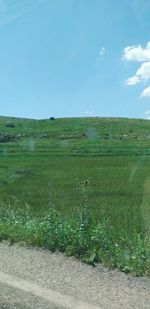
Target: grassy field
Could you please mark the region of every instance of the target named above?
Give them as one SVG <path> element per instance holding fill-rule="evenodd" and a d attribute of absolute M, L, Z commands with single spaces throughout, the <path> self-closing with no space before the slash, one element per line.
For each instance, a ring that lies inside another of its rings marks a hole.
<path fill-rule="evenodd" d="M 74 118 L 49 120 L 34 120 L 0 117 L 0 124 L 0 212 L 0 239 L 8 239 L 12 241 L 24 241 L 29 244 L 47 247 L 53 250 L 58 249 L 70 255 L 74 255 L 87 262 L 93 263 L 101 261 L 108 266 L 117 267 L 125 271 L 132 271 L 137 274 L 150 274 L 149 252 L 150 236 L 150 189 L 150 122 L 142 119 L 102 118 Z"/>

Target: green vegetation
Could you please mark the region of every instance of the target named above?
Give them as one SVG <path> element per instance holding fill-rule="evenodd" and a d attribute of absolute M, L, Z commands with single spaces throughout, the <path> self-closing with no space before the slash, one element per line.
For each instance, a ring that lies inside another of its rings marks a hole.
<path fill-rule="evenodd" d="M 0 206 L 0 239 L 8 239 L 12 242 L 22 241 L 28 244 L 45 247 L 51 250 L 60 250 L 69 255 L 74 255 L 89 263 L 103 262 L 106 266 L 115 267 L 127 272 L 132 271 L 138 275 L 145 274 L 150 274 L 150 230 L 149 226 L 150 214 L 149 198 L 150 168 L 150 122 L 145 120 L 110 118 L 80 118 L 37 120 L 32 120 L 0 117 L 0 187 L 1 191 Z"/>

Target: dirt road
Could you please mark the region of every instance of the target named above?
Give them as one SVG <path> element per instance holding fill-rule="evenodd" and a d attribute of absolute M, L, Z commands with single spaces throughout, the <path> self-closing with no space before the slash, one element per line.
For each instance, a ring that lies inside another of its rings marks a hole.
<path fill-rule="evenodd" d="M 122 308 L 125 309 L 129 308 L 150 309 L 150 278 L 133 278 L 122 273 L 116 270 L 109 270 L 104 268 L 100 265 L 95 268 L 85 265 L 78 261 L 72 258 L 67 258 L 58 252 L 53 254 L 48 251 L 30 248 L 20 247 L 19 245 L 11 246 L 5 243 L 0 243 L 0 309 L 52 309 L 118 309 Z"/>

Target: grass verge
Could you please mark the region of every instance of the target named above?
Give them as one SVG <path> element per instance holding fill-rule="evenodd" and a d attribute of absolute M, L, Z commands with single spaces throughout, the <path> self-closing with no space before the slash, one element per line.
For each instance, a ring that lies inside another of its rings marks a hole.
<path fill-rule="evenodd" d="M 149 275 L 149 254 L 148 245 L 142 234 L 137 234 L 136 231 L 132 233 L 131 238 L 127 237 L 125 233 L 116 231 L 115 227 L 111 225 L 109 219 L 103 218 L 101 222 L 96 224 L 91 220 L 86 205 L 83 205 L 82 210 L 74 212 L 73 217 L 65 218 L 53 209 L 39 216 L 34 216 L 27 204 L 21 208 L 8 205 L 5 208 L 5 205 L 1 204 L 0 209 L 0 240 L 9 240 L 12 245 L 15 242 L 22 242 L 28 245 L 42 247 L 50 250 L 53 252 L 57 250 L 64 253 L 68 256 L 74 256 L 89 264 L 95 265 L 97 263 L 102 263 L 106 266 L 113 268 L 117 268 L 127 273 L 131 272 L 139 276 L 146 274 Z"/>

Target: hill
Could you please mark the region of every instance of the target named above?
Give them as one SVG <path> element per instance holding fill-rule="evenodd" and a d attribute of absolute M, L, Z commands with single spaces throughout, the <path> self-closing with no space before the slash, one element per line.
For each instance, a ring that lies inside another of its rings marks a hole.
<path fill-rule="evenodd" d="M 0 118 L 0 150 L 1 158 L 0 173 L 1 197 L 5 198 L 11 195 L 24 199 L 36 207 L 44 207 L 50 203 L 58 205 L 66 204 L 66 197 L 69 204 L 74 196 L 76 183 L 75 182 L 76 178 L 84 179 L 92 176 L 97 184 L 92 197 L 96 206 L 99 201 L 111 198 L 111 205 L 113 197 L 118 194 L 124 196 L 124 200 L 129 199 L 131 204 L 132 198 L 139 201 L 139 188 L 136 187 L 136 196 L 133 197 L 125 188 L 131 186 L 131 179 L 135 186 L 135 179 L 134 175 L 136 170 L 136 176 L 143 171 L 145 175 L 149 160 L 150 150 L 150 122 L 145 120 L 110 118 L 81 118 L 46 120 L 32 120 L 12 118 Z M 108 194 L 103 191 L 106 187 L 107 182 Z M 124 179 L 122 187 L 120 177 Z"/>

